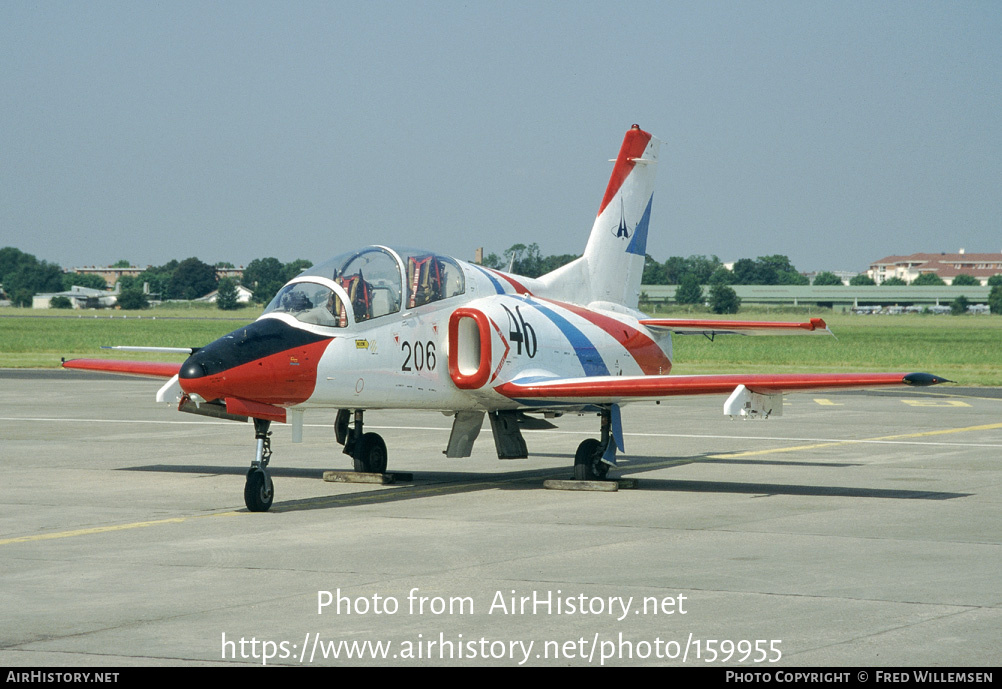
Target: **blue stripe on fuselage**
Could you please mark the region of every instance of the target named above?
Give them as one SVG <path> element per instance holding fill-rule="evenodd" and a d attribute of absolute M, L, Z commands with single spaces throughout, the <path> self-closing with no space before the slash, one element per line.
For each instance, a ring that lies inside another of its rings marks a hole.
<path fill-rule="evenodd" d="M 523 297 L 524 301 L 548 318 L 557 326 L 570 343 L 584 370 L 586 376 L 594 376 L 611 375 L 596 348 L 589 340 L 585 334 L 560 314 L 536 301 L 529 298 Z"/>
<path fill-rule="evenodd" d="M 496 290 L 497 294 L 503 294 L 505 293 L 504 289 L 499 280 L 492 275 L 489 271 L 478 265 L 474 264 L 472 265 L 482 272 L 493 284 Z"/>

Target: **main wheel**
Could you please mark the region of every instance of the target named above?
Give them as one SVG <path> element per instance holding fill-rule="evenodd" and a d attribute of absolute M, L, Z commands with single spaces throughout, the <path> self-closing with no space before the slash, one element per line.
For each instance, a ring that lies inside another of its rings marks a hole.
<path fill-rule="evenodd" d="M 264 512 L 269 510 L 272 504 L 274 495 L 273 484 L 265 472 L 257 468 L 253 468 L 248 472 L 244 490 L 245 504 L 248 510 L 252 512 Z"/>
<path fill-rule="evenodd" d="M 610 466 L 601 460 L 601 455 L 599 451 L 600 445 L 599 441 L 595 439 L 586 439 L 578 447 L 575 455 L 574 474 L 574 480 L 605 480 Z"/>
<path fill-rule="evenodd" d="M 353 458 L 354 470 L 358 472 L 371 473 L 385 473 L 387 465 L 387 453 L 385 443 L 377 433 L 365 433 L 362 437 L 358 453 Z"/>

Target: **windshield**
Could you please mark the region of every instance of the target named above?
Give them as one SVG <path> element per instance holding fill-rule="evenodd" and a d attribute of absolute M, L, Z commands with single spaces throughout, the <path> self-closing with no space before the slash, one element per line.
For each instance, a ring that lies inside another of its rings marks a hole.
<path fill-rule="evenodd" d="M 298 282 L 284 287 L 266 308 L 263 313 L 287 313 L 303 323 L 332 327 L 344 327 L 348 324 L 344 307 L 337 295 L 329 288 L 323 285 L 311 282 Z"/>

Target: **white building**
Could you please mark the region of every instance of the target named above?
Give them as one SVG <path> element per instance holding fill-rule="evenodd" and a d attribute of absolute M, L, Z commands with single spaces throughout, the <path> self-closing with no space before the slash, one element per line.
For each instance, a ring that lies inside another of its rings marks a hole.
<path fill-rule="evenodd" d="M 51 301 L 54 297 L 61 296 L 68 298 L 74 309 L 91 308 L 110 308 L 117 304 L 118 292 L 114 292 L 78 286 L 72 286 L 71 290 L 57 293 L 45 293 L 35 294 L 32 298 L 32 309 L 44 309 L 51 308 Z"/>
<path fill-rule="evenodd" d="M 905 256 L 889 256 L 872 263 L 867 273 L 878 285 L 892 277 L 898 277 L 910 284 L 923 273 L 935 273 L 949 285 L 957 275 L 964 274 L 972 276 L 984 286 L 991 276 L 1002 274 L 1002 253 L 967 253 L 962 249 L 957 253 L 946 254 L 917 253 Z"/>
<path fill-rule="evenodd" d="M 237 302 L 241 304 L 249 304 L 253 295 L 252 291 L 241 285 L 236 285 L 237 295 Z M 218 296 L 218 289 L 206 295 L 195 300 L 195 301 L 202 302 L 216 303 Z"/>

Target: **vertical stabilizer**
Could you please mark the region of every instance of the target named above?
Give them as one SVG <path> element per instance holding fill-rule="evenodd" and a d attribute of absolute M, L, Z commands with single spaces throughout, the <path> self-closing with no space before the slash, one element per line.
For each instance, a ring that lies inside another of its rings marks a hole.
<path fill-rule="evenodd" d="M 634 124 L 625 136 L 583 256 L 578 260 L 540 278 L 554 296 L 583 306 L 597 301 L 636 309 L 645 259 L 654 180 L 660 141 Z"/>

